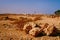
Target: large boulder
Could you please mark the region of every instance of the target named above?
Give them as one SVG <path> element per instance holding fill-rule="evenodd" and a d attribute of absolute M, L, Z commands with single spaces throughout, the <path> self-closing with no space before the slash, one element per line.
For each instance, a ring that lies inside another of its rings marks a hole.
<path fill-rule="evenodd" d="M 36 27 L 32 29 L 29 31 L 29 34 L 33 36 L 37 36 L 41 31 L 39 30 L 42 30 L 38 27 Z"/>
<path fill-rule="evenodd" d="M 54 25 L 48 25 L 48 27 L 47 28 L 43 28 L 45 29 L 43 30 L 46 35 L 50 35 L 55 33 L 56 31 L 55 32 L 56 29 Z"/>
<path fill-rule="evenodd" d="M 36 27 L 36 24 L 33 22 L 29 22 L 25 24 L 23 28 L 23 29 L 26 33 L 30 33 L 29 32 L 31 29 Z"/>

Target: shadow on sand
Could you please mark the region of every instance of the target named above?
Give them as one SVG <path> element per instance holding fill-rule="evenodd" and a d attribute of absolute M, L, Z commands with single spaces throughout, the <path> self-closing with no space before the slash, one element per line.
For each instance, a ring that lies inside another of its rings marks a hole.
<path fill-rule="evenodd" d="M 53 31 L 54 32 L 47 36 L 53 37 L 60 36 L 60 30 L 55 29 L 57 30 Z M 35 37 L 40 37 L 45 36 L 47 35 L 43 32 L 39 34 Z"/>

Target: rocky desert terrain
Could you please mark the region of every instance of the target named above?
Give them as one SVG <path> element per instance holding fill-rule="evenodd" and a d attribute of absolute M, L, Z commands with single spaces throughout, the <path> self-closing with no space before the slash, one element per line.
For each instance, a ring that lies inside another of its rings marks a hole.
<path fill-rule="evenodd" d="M 0 14 L 0 40 L 60 40 L 60 16 L 56 16 L 56 15 L 42 15 L 42 14 Z M 46 30 L 44 30 L 46 25 L 45 24 L 48 24 L 48 28 L 46 28 Z M 45 32 L 45 34 L 44 33 L 43 34 L 40 34 L 43 31 Z M 49 25 L 54 25 L 54 26 L 49 26 Z M 24 25 L 28 25 L 28 29 L 27 26 Z M 40 27 L 36 29 L 36 27 Z M 57 29 L 54 29 L 54 27 Z M 30 30 L 33 30 L 33 31 L 30 31 Z M 33 34 L 33 35 L 30 35 L 30 34 Z M 42 28 L 42 30 L 40 30 Z M 52 31 L 53 29 L 54 31 Z M 34 33 L 36 33 L 35 35 Z M 37 31 L 34 31 L 37 30 Z M 37 35 L 37 36 L 34 36 Z M 31 25 L 29 26 L 29 25 Z M 55 33 L 57 33 L 55 34 Z M 31 27 L 32 27 L 32 28 Z M 35 28 L 35 29 L 34 28 Z M 40 28 L 40 29 L 39 29 Z M 39 30 L 38 29 L 39 29 Z M 40 30 L 40 31 L 39 31 Z M 43 34 L 44 34 L 44 35 Z"/>

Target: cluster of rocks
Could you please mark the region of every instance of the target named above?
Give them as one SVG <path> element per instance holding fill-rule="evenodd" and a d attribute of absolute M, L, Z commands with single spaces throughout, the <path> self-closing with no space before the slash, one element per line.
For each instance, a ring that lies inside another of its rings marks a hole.
<path fill-rule="evenodd" d="M 56 29 L 54 25 L 49 25 L 51 24 L 46 23 L 43 25 L 39 25 L 33 22 L 29 22 L 25 24 L 23 28 L 24 31 L 28 34 L 33 35 L 31 36 L 36 36 L 41 33 L 48 35 L 55 34 Z"/>

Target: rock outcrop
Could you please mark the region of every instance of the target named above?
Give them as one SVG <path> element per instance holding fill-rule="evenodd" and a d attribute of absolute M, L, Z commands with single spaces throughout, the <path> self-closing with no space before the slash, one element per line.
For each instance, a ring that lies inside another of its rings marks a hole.
<path fill-rule="evenodd" d="M 47 35 L 47 36 L 52 34 L 53 33 L 54 35 L 55 30 L 56 30 L 54 25 L 53 24 L 51 25 L 47 23 L 46 23 L 42 26 L 40 26 L 33 22 L 27 22 L 29 23 L 25 24 L 23 30 L 27 33 L 33 36 L 37 36 L 39 33 L 44 32 L 42 33 Z"/>

